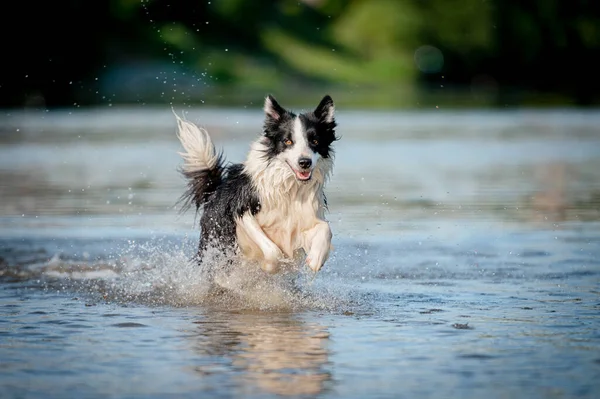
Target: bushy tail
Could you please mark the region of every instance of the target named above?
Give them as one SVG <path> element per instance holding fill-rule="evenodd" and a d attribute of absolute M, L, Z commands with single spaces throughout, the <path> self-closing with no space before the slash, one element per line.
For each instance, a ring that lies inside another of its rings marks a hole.
<path fill-rule="evenodd" d="M 185 151 L 178 153 L 183 157 L 184 163 L 180 168 L 180 173 L 188 180 L 187 189 L 178 202 L 182 204 L 181 211 L 183 212 L 190 208 L 193 203 L 197 210 L 206 202 L 219 186 L 222 182 L 223 172 L 223 153 L 216 153 L 215 148 L 207 131 L 198 127 L 192 123 L 182 119 L 175 114 L 177 121 L 178 128 L 177 135 Z"/>

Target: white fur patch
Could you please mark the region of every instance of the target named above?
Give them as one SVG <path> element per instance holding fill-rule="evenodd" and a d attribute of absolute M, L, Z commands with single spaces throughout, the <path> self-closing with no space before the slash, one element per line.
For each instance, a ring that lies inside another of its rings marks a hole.
<path fill-rule="evenodd" d="M 303 148 L 303 149 L 308 147 L 307 140 L 306 142 L 304 127 L 299 116 L 295 116 L 294 125 L 292 134 L 292 138 L 294 143 L 294 146 L 299 148 Z"/>
<path fill-rule="evenodd" d="M 238 242 L 243 251 L 246 251 L 254 247 L 258 247 L 262 253 L 262 257 L 264 260 L 261 266 L 263 270 L 269 273 L 277 272 L 279 259 L 283 257 L 281 252 L 277 245 L 267 237 L 257 221 L 250 213 L 247 213 L 237 220 L 237 234 Z"/>
<path fill-rule="evenodd" d="M 327 108 L 327 113 L 325 116 L 325 121 L 328 123 L 330 123 L 334 121 L 335 106 L 333 104 Z"/>
<path fill-rule="evenodd" d="M 293 146 L 279 155 L 293 167 L 298 170 L 301 169 L 298 162 L 300 158 L 309 158 L 312 162 L 311 168 L 315 166 L 318 158 L 319 154 L 312 151 L 308 144 L 304 127 L 299 117 L 296 117 L 294 121 L 292 136 Z"/>
<path fill-rule="evenodd" d="M 210 169 L 216 166 L 218 159 L 213 143 L 207 131 L 188 121 L 181 119 L 174 111 L 177 121 L 178 128 L 177 135 L 185 151 L 179 153 L 184 160 L 183 171 L 188 172 Z"/>

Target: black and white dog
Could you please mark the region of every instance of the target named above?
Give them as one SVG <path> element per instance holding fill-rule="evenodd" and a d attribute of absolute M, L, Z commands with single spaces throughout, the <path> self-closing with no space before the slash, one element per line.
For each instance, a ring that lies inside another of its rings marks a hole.
<path fill-rule="evenodd" d="M 313 112 L 296 114 L 281 107 L 272 96 L 267 96 L 264 105 L 265 119 L 263 133 L 251 146 L 246 161 L 242 163 L 225 165 L 222 153 L 217 153 L 208 132 L 178 117 L 178 136 L 184 149 L 181 153 L 184 161 L 181 171 L 189 186 L 182 198 L 185 208 L 195 205 L 197 211 L 204 207 L 200 222 L 201 232 L 198 257 L 200 261 L 209 249 L 241 255 L 244 259 L 258 262 L 263 270 L 269 273 L 276 273 L 284 263 L 300 264 L 303 258 L 313 272 L 319 271 L 329 256 L 332 234 L 325 215 L 327 205 L 324 186 L 332 171 L 333 163 L 332 143 L 338 139 L 335 134 L 334 104 L 330 96 L 325 96 Z"/>

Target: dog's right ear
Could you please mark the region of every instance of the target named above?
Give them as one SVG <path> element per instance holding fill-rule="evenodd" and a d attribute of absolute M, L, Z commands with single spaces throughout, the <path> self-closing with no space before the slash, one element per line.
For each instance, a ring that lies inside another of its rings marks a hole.
<path fill-rule="evenodd" d="M 265 98 L 264 109 L 267 119 L 271 119 L 273 121 L 278 121 L 282 116 L 286 112 L 284 108 L 279 105 L 273 96 L 269 95 Z"/>

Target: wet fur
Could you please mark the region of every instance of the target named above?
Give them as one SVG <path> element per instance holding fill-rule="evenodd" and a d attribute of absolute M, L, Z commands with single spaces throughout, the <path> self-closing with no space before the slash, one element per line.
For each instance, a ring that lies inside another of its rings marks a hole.
<path fill-rule="evenodd" d="M 262 135 L 252 144 L 245 162 L 225 165 L 222 154 L 217 153 L 208 132 L 177 116 L 178 136 L 184 149 L 181 154 L 184 160 L 181 172 L 186 179 L 188 187 L 181 199 L 184 210 L 194 205 L 197 211 L 203 209 L 200 221 L 201 234 L 198 253 L 199 262 L 213 247 L 222 253 L 233 253 L 257 262 L 266 272 L 275 273 L 285 264 L 298 264 L 305 256 L 307 265 L 317 272 L 328 258 L 332 233 L 325 218 L 327 204 L 323 189 L 333 169 L 333 153 L 332 144 L 336 139 L 333 101 L 326 95 L 314 111 L 297 115 L 281 107 L 272 96 L 265 99 L 265 119 Z M 309 160 L 311 164 L 310 169 L 299 166 Z M 305 177 L 310 171 L 310 180 L 302 181 Z"/>

